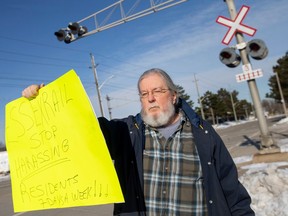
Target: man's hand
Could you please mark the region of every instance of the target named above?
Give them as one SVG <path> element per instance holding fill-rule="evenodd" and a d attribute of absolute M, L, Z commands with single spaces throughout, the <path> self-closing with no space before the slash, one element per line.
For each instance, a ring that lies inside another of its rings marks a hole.
<path fill-rule="evenodd" d="M 34 98 L 38 95 L 39 91 L 40 88 L 44 87 L 44 83 L 43 83 L 39 85 L 34 84 L 29 86 L 22 91 L 22 96 L 28 98 L 28 99 L 30 98 Z"/>

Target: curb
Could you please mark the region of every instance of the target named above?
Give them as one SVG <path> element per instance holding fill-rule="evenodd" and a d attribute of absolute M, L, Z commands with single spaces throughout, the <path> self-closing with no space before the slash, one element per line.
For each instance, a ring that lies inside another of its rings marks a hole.
<path fill-rule="evenodd" d="M 257 153 L 258 154 L 244 156 L 238 157 L 233 158 L 234 162 L 235 163 L 237 167 L 239 167 L 251 164 L 258 163 L 264 163 L 264 162 L 268 163 L 275 162 L 288 161 L 288 144 L 281 146 L 280 147 L 269 152 L 269 150 L 264 153 L 265 152 Z"/>

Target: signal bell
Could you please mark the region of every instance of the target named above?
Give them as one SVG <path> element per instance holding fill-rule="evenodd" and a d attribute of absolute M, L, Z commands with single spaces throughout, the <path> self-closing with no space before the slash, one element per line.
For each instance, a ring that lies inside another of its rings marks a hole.
<path fill-rule="evenodd" d="M 257 60 L 261 60 L 265 58 L 268 54 L 268 49 L 263 41 L 259 39 L 254 39 L 248 42 L 246 47 L 246 51 L 253 59 Z"/>
<path fill-rule="evenodd" d="M 220 52 L 219 57 L 220 61 L 228 67 L 232 68 L 236 67 L 240 64 L 241 60 L 241 58 L 235 51 L 235 49 L 231 48 L 225 48 Z"/>

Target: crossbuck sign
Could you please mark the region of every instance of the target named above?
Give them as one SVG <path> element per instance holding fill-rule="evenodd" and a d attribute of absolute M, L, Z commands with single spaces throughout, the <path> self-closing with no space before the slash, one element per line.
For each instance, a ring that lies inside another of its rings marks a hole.
<path fill-rule="evenodd" d="M 250 8 L 250 7 L 243 5 L 240 10 L 235 19 L 236 20 L 232 20 L 222 16 L 219 16 L 216 21 L 216 22 L 220 24 L 228 27 L 229 29 L 224 37 L 222 41 L 223 44 L 228 45 L 237 31 L 238 32 L 244 33 L 250 36 L 252 36 L 256 33 L 256 29 L 246 25 L 242 24 L 242 22 L 248 12 Z"/>

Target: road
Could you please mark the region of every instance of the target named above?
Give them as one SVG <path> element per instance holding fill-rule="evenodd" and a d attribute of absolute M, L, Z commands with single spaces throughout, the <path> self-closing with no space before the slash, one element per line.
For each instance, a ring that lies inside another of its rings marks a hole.
<path fill-rule="evenodd" d="M 0 216 L 68 216 L 96 216 L 112 216 L 112 205 L 91 206 L 49 210 L 36 211 L 28 212 L 14 213 L 13 208 L 11 190 L 11 186 L 10 179 L 0 182 Z M 259 149 L 260 145 L 260 134 L 257 120 L 252 122 L 248 122 L 244 124 L 239 124 L 232 127 L 221 129 L 216 129 L 219 134 L 233 157 L 237 157 L 243 155 L 252 154 L 256 153 Z M 278 139 L 288 138 L 288 129 L 287 124 L 276 126 L 272 126 L 277 122 L 284 117 L 276 117 L 268 119 L 267 123 L 272 136 L 275 139 L 276 143 Z"/>
<path fill-rule="evenodd" d="M 215 129 L 221 137 L 233 158 L 244 155 L 251 155 L 256 153 L 259 151 L 261 143 L 261 136 L 258 121 L 250 121 L 252 122 L 247 122 L 243 124 L 239 124 L 232 127 L 221 129 Z M 287 124 L 274 125 L 285 116 L 276 116 L 278 117 L 268 118 L 267 121 L 267 125 L 271 134 L 273 140 L 276 145 L 278 140 L 288 138 L 288 129 Z"/>

